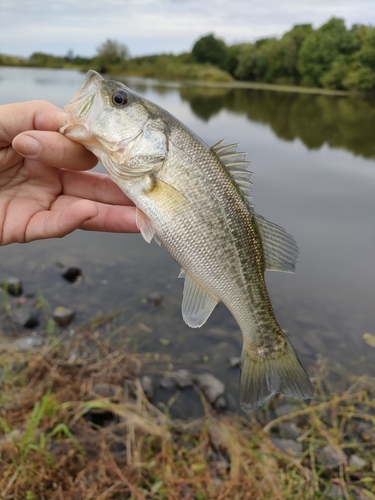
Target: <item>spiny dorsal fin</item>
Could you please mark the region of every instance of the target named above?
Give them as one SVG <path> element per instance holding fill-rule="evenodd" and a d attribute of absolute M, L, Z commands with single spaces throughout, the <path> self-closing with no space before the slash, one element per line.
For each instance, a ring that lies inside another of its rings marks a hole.
<path fill-rule="evenodd" d="M 262 243 L 266 266 L 266 270 L 270 270 L 288 272 L 294 272 L 296 265 L 299 253 L 297 244 L 293 237 L 286 232 L 283 228 L 267 220 L 258 214 L 254 213 L 254 219 L 256 223 Z"/>
<path fill-rule="evenodd" d="M 221 140 L 211 148 L 224 166 L 244 197 L 251 211 L 252 211 L 251 196 L 251 184 L 250 177 L 252 173 L 249 169 L 249 162 L 245 160 L 247 154 L 243 152 L 237 152 L 237 148 L 238 144 L 224 145 L 225 140 Z"/>

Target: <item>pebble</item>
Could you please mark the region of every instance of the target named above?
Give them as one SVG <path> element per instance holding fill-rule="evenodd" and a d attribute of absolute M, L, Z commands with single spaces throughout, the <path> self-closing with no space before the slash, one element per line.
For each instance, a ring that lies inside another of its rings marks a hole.
<path fill-rule="evenodd" d="M 73 266 L 68 268 L 62 273 L 62 277 L 67 281 L 71 283 L 77 282 L 78 278 L 82 278 L 82 270 L 77 267 L 73 267 Z"/>
<path fill-rule="evenodd" d="M 143 375 L 140 380 L 140 383 L 143 390 L 148 400 L 151 401 L 153 400 L 156 394 L 156 387 L 152 378 L 148 375 Z"/>
<path fill-rule="evenodd" d="M 36 347 L 41 347 L 44 343 L 44 338 L 39 335 L 34 335 L 36 336 L 26 337 L 22 337 L 12 342 L 12 348 L 16 351 L 28 351 L 29 349 L 33 349 Z"/>
<path fill-rule="evenodd" d="M 56 323 L 60 326 L 67 326 L 73 319 L 75 315 L 75 314 L 74 310 L 61 306 L 57 306 L 53 312 L 53 318 Z"/>
<path fill-rule="evenodd" d="M 224 395 L 225 389 L 225 384 L 211 374 L 205 373 L 197 377 L 198 388 L 199 387 L 212 405 L 219 397 Z"/>
<path fill-rule="evenodd" d="M 319 464 L 324 464 L 327 468 L 332 469 L 337 469 L 340 465 L 344 465 L 346 461 L 345 453 L 330 445 L 328 445 L 322 448 L 321 448 L 316 451 L 316 459 Z"/>
<path fill-rule="evenodd" d="M 147 302 L 154 306 L 155 307 L 157 307 L 161 305 L 163 301 L 163 294 L 162 294 L 158 292 L 153 292 L 155 293 L 151 293 L 147 298 Z"/>
<path fill-rule="evenodd" d="M 19 278 L 15 277 L 9 277 L 2 283 L 2 287 L 10 294 L 14 296 L 18 296 L 22 294 L 23 290 L 23 287 L 22 282 Z"/>
<path fill-rule="evenodd" d="M 281 422 L 279 426 L 280 430 L 280 432 L 284 438 L 295 440 L 298 439 L 302 434 L 301 430 L 297 427 L 295 423 L 291 422 Z"/>
<path fill-rule="evenodd" d="M 106 383 L 100 383 L 96 384 L 92 387 L 92 391 L 102 397 L 107 398 L 112 398 L 117 397 L 117 398 L 121 395 L 122 391 L 121 387 L 112 384 Z"/>
<path fill-rule="evenodd" d="M 367 442 L 371 441 L 375 441 L 375 429 L 374 425 L 369 422 L 361 422 L 355 427 L 355 432 L 360 436 L 363 441 Z"/>
<path fill-rule="evenodd" d="M 357 455 L 353 454 L 352 454 L 349 459 L 349 466 L 358 470 L 365 468 L 367 465 L 367 461 Z"/>
<path fill-rule="evenodd" d="M 229 361 L 230 367 L 231 369 L 235 368 L 240 367 L 241 363 L 241 358 L 239 357 L 231 357 Z"/>
<path fill-rule="evenodd" d="M 177 387 L 182 390 L 192 386 L 193 384 L 193 377 L 190 371 L 185 369 L 180 369 L 173 373 L 173 376 L 176 382 Z"/>
<path fill-rule="evenodd" d="M 295 458 L 301 458 L 303 450 L 303 448 L 302 443 L 300 443 L 290 439 L 286 439 L 275 437 L 273 437 L 272 440 L 273 444 L 278 448 L 287 454 Z"/>
<path fill-rule="evenodd" d="M 39 323 L 39 310 L 33 307 L 25 306 L 21 308 L 14 311 L 12 315 L 12 318 L 15 323 L 26 328 L 35 328 Z"/>
<path fill-rule="evenodd" d="M 163 377 L 162 377 L 159 383 L 159 385 L 162 389 L 166 389 L 166 390 L 170 389 L 174 389 L 176 386 L 176 381 L 173 377 L 169 376 L 165 376 Z"/>

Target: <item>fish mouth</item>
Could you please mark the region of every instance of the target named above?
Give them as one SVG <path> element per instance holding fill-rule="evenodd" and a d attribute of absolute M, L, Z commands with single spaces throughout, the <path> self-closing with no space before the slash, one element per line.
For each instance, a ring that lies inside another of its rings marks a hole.
<path fill-rule="evenodd" d="M 101 85 L 104 79 L 100 74 L 93 70 L 89 70 L 83 83 L 71 100 L 65 107 L 65 110 L 70 118 L 77 120 L 82 119 L 87 114 L 90 109 L 94 99 L 98 92 L 100 91 Z"/>

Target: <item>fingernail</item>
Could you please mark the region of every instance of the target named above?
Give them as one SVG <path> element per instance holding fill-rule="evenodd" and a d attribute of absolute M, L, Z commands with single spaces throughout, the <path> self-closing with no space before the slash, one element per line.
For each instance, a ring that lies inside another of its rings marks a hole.
<path fill-rule="evenodd" d="M 23 156 L 36 156 L 39 152 L 40 148 L 40 144 L 34 137 L 24 134 L 22 134 L 15 138 L 13 142 L 13 146 L 16 151 Z"/>

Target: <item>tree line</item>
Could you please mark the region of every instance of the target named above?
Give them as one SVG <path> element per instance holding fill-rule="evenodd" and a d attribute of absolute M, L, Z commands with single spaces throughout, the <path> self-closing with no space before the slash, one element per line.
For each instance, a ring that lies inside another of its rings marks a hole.
<path fill-rule="evenodd" d="M 355 24 L 348 30 L 343 19 L 333 18 L 317 29 L 313 29 L 311 24 L 296 25 L 279 39 L 275 38 L 264 38 L 252 43 L 245 43 L 228 46 L 212 34 L 203 37 L 195 43 L 192 53 L 198 61 L 211 62 L 229 73 L 236 79 L 269 83 L 298 85 L 347 90 L 375 90 L 375 27 Z"/>
<path fill-rule="evenodd" d="M 76 56 L 70 50 L 64 58 L 40 52 L 34 53 L 27 60 L 0 54 L 0 65 L 7 65 L 60 68 L 95 69 L 103 73 L 122 74 L 133 74 L 163 78 L 188 79 L 219 81 L 241 80 L 288 85 L 298 85 L 343 90 L 375 91 L 375 27 L 357 24 L 347 29 L 343 19 L 333 18 L 315 30 L 311 24 L 297 24 L 280 38 L 263 38 L 254 42 L 229 45 L 213 34 L 206 35 L 197 40 L 193 46 L 191 52 L 178 55 L 168 54 L 154 55 L 131 58 L 126 45 L 109 39 L 98 47 L 96 55 L 91 58 Z"/>

